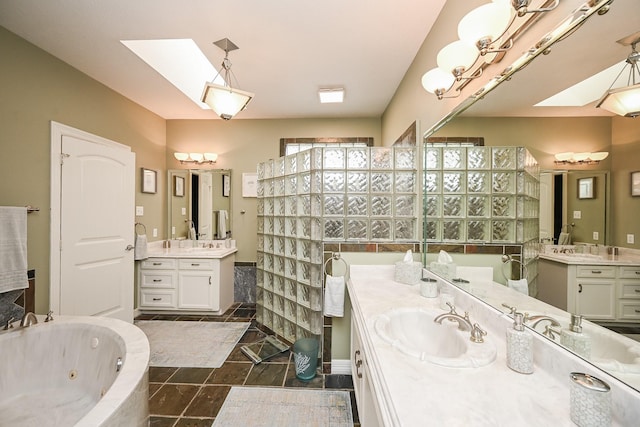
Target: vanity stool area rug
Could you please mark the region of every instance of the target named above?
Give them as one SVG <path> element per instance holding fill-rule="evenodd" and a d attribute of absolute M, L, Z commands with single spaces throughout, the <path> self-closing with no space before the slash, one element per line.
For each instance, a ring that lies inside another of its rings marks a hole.
<path fill-rule="evenodd" d="M 349 392 L 345 391 L 274 388 L 254 387 L 232 387 L 213 423 L 213 427 L 271 427 L 275 426 L 282 427 L 298 426 L 313 427 L 353 427 L 353 421 L 350 397 Z"/>
<path fill-rule="evenodd" d="M 249 326 L 249 322 L 206 322 L 184 321 L 151 321 L 136 321 L 135 323 L 146 335 L 149 341 L 151 354 L 149 365 L 155 367 L 179 367 L 220 368 Z"/>

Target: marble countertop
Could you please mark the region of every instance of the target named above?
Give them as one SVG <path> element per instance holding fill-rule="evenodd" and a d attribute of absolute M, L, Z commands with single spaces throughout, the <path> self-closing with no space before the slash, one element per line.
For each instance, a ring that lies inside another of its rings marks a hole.
<path fill-rule="evenodd" d="M 149 247 L 148 252 L 148 257 L 159 258 L 198 258 L 221 259 L 237 252 L 237 248 L 175 248 Z"/>
<path fill-rule="evenodd" d="M 633 255 L 610 255 L 606 254 L 602 255 L 597 255 L 573 253 L 569 254 L 559 253 L 540 253 L 539 258 L 553 261 L 570 265 L 602 265 L 625 266 L 640 266 L 640 257 Z"/>
<path fill-rule="evenodd" d="M 532 375 L 517 374 L 506 366 L 505 332 L 511 321 L 504 313 L 443 282 L 438 285 L 452 288 L 458 312 L 469 311 L 472 322 L 477 322 L 497 344 L 497 358 L 492 364 L 478 368 L 448 368 L 417 360 L 401 353 L 383 340 L 374 329 L 376 315 L 402 307 L 415 307 L 439 310 L 439 298 L 423 298 L 419 292 L 419 285 L 410 286 L 394 282 L 394 266 L 361 266 L 353 265 L 350 270 L 348 288 L 353 308 L 352 314 L 359 325 L 363 347 L 371 373 L 371 382 L 377 404 L 381 409 L 384 425 L 401 426 L 425 425 L 425 420 L 434 425 L 462 426 L 533 425 L 573 426 L 569 413 L 569 373 L 575 371 L 588 373 L 603 378 L 603 374 L 584 361 L 552 344 L 542 337 L 534 334 L 534 351 L 535 369 Z M 625 409 L 628 401 L 613 405 Z M 606 380 L 618 384 L 616 380 L 605 375 Z M 636 395 L 625 390 L 625 398 Z M 617 416 L 626 419 L 626 410 Z M 626 425 L 616 420 L 613 425 Z"/>

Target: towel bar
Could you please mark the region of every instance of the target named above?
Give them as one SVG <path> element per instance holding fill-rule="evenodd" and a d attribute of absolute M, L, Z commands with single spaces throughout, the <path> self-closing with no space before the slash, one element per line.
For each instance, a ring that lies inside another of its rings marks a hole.
<path fill-rule="evenodd" d="M 515 259 L 510 255 L 502 255 L 502 261 L 503 263 L 501 271 L 506 280 L 510 280 L 511 275 L 510 273 L 508 278 L 504 271 L 504 266 L 508 264 L 510 267 L 512 263 L 516 263 L 520 264 L 520 280 L 524 279 L 528 279 L 528 268 L 521 260 Z M 511 268 L 511 272 L 513 271 Z"/>

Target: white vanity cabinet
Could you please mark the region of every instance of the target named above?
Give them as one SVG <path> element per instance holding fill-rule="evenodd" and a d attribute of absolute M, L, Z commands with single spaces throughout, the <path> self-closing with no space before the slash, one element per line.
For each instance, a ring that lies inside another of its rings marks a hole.
<path fill-rule="evenodd" d="M 383 425 L 379 420 L 379 411 L 375 402 L 370 382 L 370 373 L 365 351 L 360 338 L 356 321 L 352 316 L 351 323 L 351 368 L 355 395 L 360 423 L 364 427 L 375 427 Z"/>
<path fill-rule="evenodd" d="M 636 322 L 640 320 L 640 267 L 609 264 L 570 264 L 542 258 L 539 260 L 538 293 L 537 298 L 545 302 L 572 313 L 581 314 L 587 319 L 601 321 Z"/>
<path fill-rule="evenodd" d="M 230 255 L 223 258 L 187 258 L 153 257 L 140 262 L 138 278 L 139 288 L 139 309 L 144 310 L 161 310 L 222 313 L 234 303 L 233 288 L 233 274 L 235 255 Z"/>

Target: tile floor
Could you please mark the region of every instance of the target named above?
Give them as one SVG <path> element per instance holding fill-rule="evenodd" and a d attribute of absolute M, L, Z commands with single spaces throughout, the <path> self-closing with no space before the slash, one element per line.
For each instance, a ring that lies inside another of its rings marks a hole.
<path fill-rule="evenodd" d="M 229 322 L 241 322 L 250 321 L 251 325 L 224 363 L 220 368 L 189 368 L 151 367 L 149 371 L 149 403 L 151 427 L 198 427 L 211 426 L 229 391 L 233 385 L 281 387 L 293 388 L 336 389 L 350 391 L 353 411 L 354 426 L 359 426 L 351 376 L 319 374 L 309 382 L 300 381 L 295 376 L 295 368 L 290 350 L 255 366 L 240 350 L 241 345 L 254 342 L 267 335 L 258 328 L 255 319 L 255 304 L 234 304 L 224 315 L 213 316 L 149 314 L 140 315 L 136 320 L 214 321 Z"/>

